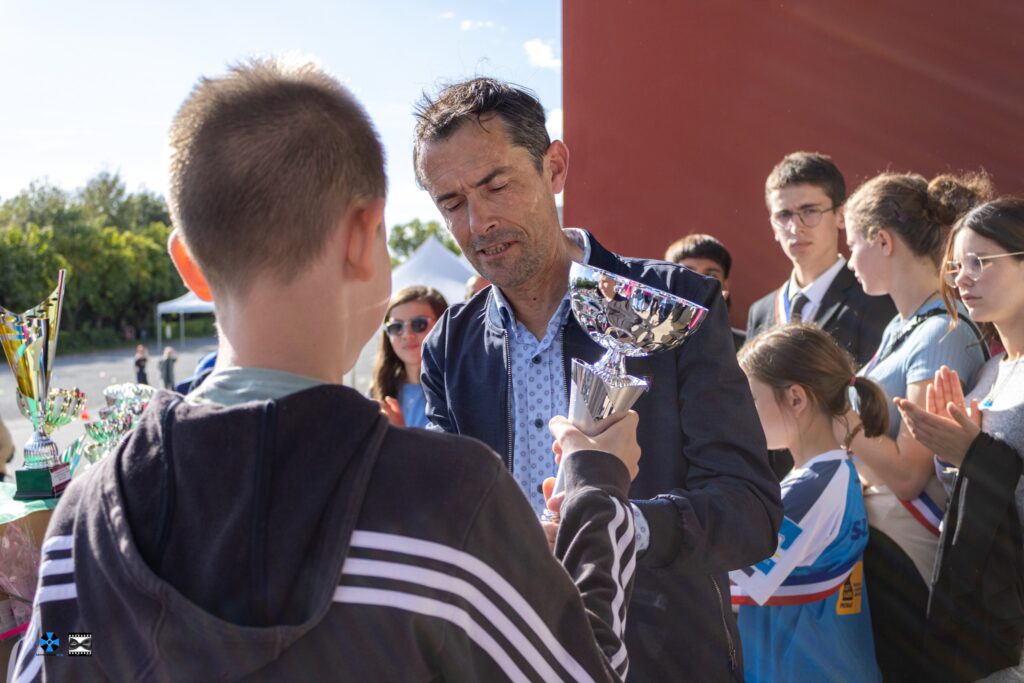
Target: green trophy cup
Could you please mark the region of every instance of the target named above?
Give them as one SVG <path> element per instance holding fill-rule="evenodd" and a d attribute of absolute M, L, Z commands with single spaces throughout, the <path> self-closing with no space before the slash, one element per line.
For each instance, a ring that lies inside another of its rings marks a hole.
<path fill-rule="evenodd" d="M 57 446 L 48 436 L 54 429 L 70 421 L 81 406 L 84 396 L 76 390 L 49 390 L 50 376 L 55 355 L 64 289 L 65 271 L 60 270 L 56 288 L 43 302 L 21 314 L 13 313 L 0 305 L 0 344 L 16 379 L 19 407 L 32 424 L 35 431 L 24 447 L 24 468 L 16 470 L 16 499 L 22 500 L 58 497 L 70 482 L 70 469 L 68 464 L 60 462 Z"/>

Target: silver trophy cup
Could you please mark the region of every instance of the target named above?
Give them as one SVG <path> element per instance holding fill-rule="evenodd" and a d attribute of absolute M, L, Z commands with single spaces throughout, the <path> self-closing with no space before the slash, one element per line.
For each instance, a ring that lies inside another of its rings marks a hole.
<path fill-rule="evenodd" d="M 670 293 L 646 285 L 640 282 L 587 265 L 572 263 L 569 281 L 571 308 L 578 322 L 606 352 L 595 365 L 576 359 L 572 360 L 569 411 L 569 420 L 587 435 L 596 435 L 625 415 L 648 387 L 647 380 L 627 374 L 625 364 L 626 357 L 640 357 L 676 348 L 698 329 L 707 314 L 706 308 Z M 564 490 L 563 472 L 560 466 L 553 493 Z"/>

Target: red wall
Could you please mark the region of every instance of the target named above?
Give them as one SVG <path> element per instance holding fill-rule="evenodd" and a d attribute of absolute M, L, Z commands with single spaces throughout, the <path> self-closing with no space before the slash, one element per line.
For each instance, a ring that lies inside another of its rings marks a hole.
<path fill-rule="evenodd" d="M 630 255 L 661 257 L 670 241 L 690 232 L 709 232 L 721 238 L 733 253 L 733 322 L 743 324 L 748 304 L 777 285 L 788 273 L 789 263 L 772 239 L 763 197 L 764 180 L 774 164 L 789 152 L 801 149 L 831 154 L 844 173 L 850 191 L 865 179 L 886 168 L 932 175 L 949 170 L 986 168 L 1002 194 L 1024 194 L 1024 2 L 1001 0 L 799 1 L 563 0 L 564 128 L 571 159 L 564 209 L 566 224 L 589 227 L 607 246 Z"/>

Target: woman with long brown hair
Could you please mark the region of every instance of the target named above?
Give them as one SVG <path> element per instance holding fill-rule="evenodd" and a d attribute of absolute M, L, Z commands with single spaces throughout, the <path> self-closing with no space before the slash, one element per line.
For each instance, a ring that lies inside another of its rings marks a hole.
<path fill-rule="evenodd" d="M 402 289 L 393 295 L 386 311 L 380 345 L 374 365 L 369 395 L 381 403 L 382 409 L 392 423 L 412 427 L 426 426 L 425 399 L 420 383 L 421 350 L 423 341 L 447 307 L 447 302 L 437 290 L 423 286 L 411 286 Z"/>
<path fill-rule="evenodd" d="M 849 199 L 845 216 L 851 267 L 868 295 L 890 295 L 899 313 L 885 329 L 878 352 L 858 373 L 881 384 L 889 398 L 903 397 L 923 407 L 927 385 L 942 365 L 956 368 L 964 378 L 972 378 L 985 361 L 985 348 L 976 329 L 967 324 L 950 331 L 950 319 L 939 293 L 940 267 L 944 242 L 955 220 L 991 195 L 990 181 L 984 175 L 940 176 L 929 181 L 919 175 L 884 173 L 865 182 Z M 836 423 L 837 436 L 850 435 L 849 440 L 865 490 L 864 495 L 871 532 L 865 556 L 865 579 L 872 588 L 872 621 L 879 664 L 885 681 L 916 681 L 925 678 L 933 659 L 921 649 L 930 580 L 947 495 L 935 476 L 931 450 L 915 440 L 890 401 L 890 425 L 887 433 L 871 438 L 857 429 L 860 419 L 853 410 Z"/>
<path fill-rule="evenodd" d="M 930 651 L 942 655 L 950 674 L 947 680 L 1024 681 L 1024 488 L 1024 280 L 1024 198 L 1005 198 L 983 204 L 967 214 L 955 226 L 948 241 L 942 294 L 954 324 L 963 323 L 957 294 L 974 320 L 993 330 L 1006 351 L 985 363 L 965 397 L 959 373 L 944 366 L 928 388 L 925 408 L 904 400 L 896 401 L 915 438 L 935 453 L 935 469 L 951 497 L 933 578 L 927 630 Z"/>

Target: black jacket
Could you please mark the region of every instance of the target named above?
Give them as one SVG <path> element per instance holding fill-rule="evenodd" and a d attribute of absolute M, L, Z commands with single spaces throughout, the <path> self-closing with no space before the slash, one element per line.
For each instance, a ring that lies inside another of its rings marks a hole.
<path fill-rule="evenodd" d="M 621 637 L 633 555 L 632 519 L 625 499 L 629 473 L 618 459 L 606 453 L 578 453 L 568 459 L 570 495 L 555 550 L 565 568 L 554 559 L 530 505 L 494 453 L 473 440 L 388 426 L 375 403 L 343 386 L 322 385 L 278 399 L 231 406 L 181 404 L 177 395 L 159 392 L 136 430 L 110 455 L 72 483 L 56 509 L 44 540 L 40 587 L 18 672 L 30 681 L 475 681 L 564 679 L 619 680 L 627 664 Z M 69 636 L 91 647 L 92 656 L 70 656 Z M 61 656 L 43 656 L 37 644 L 42 636 Z"/>
<path fill-rule="evenodd" d="M 940 659 L 949 681 L 975 681 L 1001 669 L 1019 665 L 1024 641 L 1024 543 L 1015 503 L 1015 491 L 1022 473 L 1021 456 L 1010 446 L 982 432 L 971 445 L 959 473 L 945 513 L 928 608 L 925 650 Z"/>
<path fill-rule="evenodd" d="M 848 267 L 843 267 L 828 288 L 815 314 L 813 322 L 832 336 L 843 347 L 851 353 L 858 368 L 868 362 L 877 350 L 885 328 L 897 313 L 896 309 L 889 296 L 870 296 L 866 294 Z M 777 300 L 783 293 L 784 285 L 753 303 L 748 312 L 747 339 L 751 340 L 765 330 L 778 325 L 780 321 L 776 314 Z"/>
<path fill-rule="evenodd" d="M 711 309 L 701 328 L 677 350 L 625 361 L 628 373 L 651 378 L 651 386 L 635 406 L 640 418 L 638 438 L 643 454 L 630 494 L 651 525 L 651 545 L 638 564 L 637 579 L 626 631 L 633 681 L 718 681 L 742 679 L 738 637 L 730 606 L 727 571 L 753 564 L 773 553 L 782 516 L 779 486 L 768 465 L 764 438 L 746 380 L 737 364 L 724 300 L 717 281 L 665 262 L 620 257 L 606 250 L 591 236 L 590 264 L 672 292 Z M 478 437 L 502 455 L 511 470 L 513 454 L 510 365 L 506 333 L 489 314 L 491 291 L 487 288 L 468 302 L 449 308 L 424 343 L 422 373 L 428 419 L 443 430 Z M 595 363 L 604 352 L 570 316 L 561 334 L 566 377 L 573 357 Z"/>

